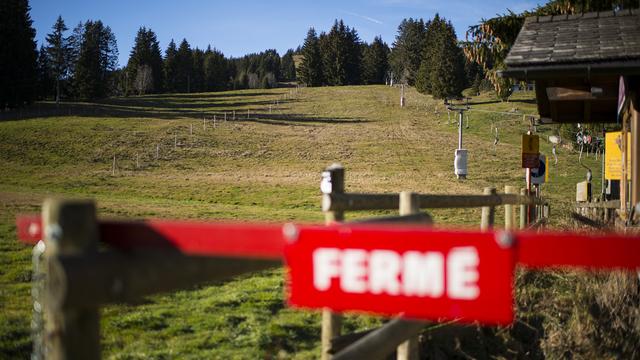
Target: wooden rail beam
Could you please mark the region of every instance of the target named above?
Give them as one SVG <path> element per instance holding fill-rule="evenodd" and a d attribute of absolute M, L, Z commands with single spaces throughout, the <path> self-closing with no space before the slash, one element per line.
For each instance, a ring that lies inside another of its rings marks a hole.
<path fill-rule="evenodd" d="M 614 209 L 619 209 L 620 207 L 620 200 L 607 200 L 609 201 L 595 202 L 577 202 L 576 205 L 577 208 L 593 208 Z"/>
<path fill-rule="evenodd" d="M 86 307 L 97 307 L 101 305 L 115 303 L 137 303 L 145 296 L 158 293 L 186 289 L 202 283 L 219 280 L 224 280 L 244 273 L 258 271 L 281 266 L 282 262 L 277 260 L 224 257 L 208 257 L 186 256 L 177 252 L 161 251 L 146 251 L 133 253 L 103 252 L 85 256 L 64 256 L 50 260 L 49 272 L 57 279 L 56 286 L 49 291 L 49 303 L 52 308 L 59 309 Z"/>
<path fill-rule="evenodd" d="M 385 359 L 390 354 L 402 343 L 408 338 L 416 336 L 424 328 L 425 324 L 423 321 L 417 321 L 397 318 L 390 321 L 383 326 L 369 333 L 351 345 L 334 356 L 334 360 L 368 359 L 366 360 Z"/>
<path fill-rule="evenodd" d="M 518 205 L 523 204 L 530 205 L 534 205 L 542 202 L 542 200 L 516 194 L 469 195 L 430 195 L 422 194 L 418 196 L 419 200 L 419 208 L 462 208 L 485 207 L 493 207 L 503 205 Z M 326 212 L 335 211 L 378 210 L 386 210 L 397 209 L 399 206 L 399 194 L 391 194 L 331 193 L 323 195 L 322 206 L 322 210 Z"/>
<path fill-rule="evenodd" d="M 427 213 L 421 212 L 421 213 L 406 215 L 397 216 L 379 217 L 374 218 L 358 219 L 345 222 L 351 224 L 416 224 L 429 225 L 433 224 L 433 220 L 431 216 Z"/>

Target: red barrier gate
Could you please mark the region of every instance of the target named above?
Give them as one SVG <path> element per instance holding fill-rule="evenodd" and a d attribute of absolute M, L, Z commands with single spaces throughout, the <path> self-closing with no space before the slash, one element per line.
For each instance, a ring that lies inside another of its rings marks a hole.
<path fill-rule="evenodd" d="M 536 269 L 565 266 L 599 269 L 623 269 L 634 270 L 640 268 L 640 237 L 613 234 L 587 235 L 569 233 L 491 232 L 436 230 L 429 227 L 368 225 L 300 226 L 291 225 L 156 221 L 134 222 L 101 221 L 99 225 L 100 241 L 123 251 L 153 248 L 170 248 L 187 255 L 278 260 L 286 259 L 290 278 L 289 300 L 292 305 L 306 307 L 327 307 L 342 311 L 350 310 L 371 312 L 389 315 L 403 313 L 409 317 L 428 319 L 455 319 L 493 324 L 508 324 L 513 318 L 513 272 L 516 264 Z M 33 244 L 44 236 L 40 217 L 20 217 L 17 221 L 19 238 L 26 243 Z"/>

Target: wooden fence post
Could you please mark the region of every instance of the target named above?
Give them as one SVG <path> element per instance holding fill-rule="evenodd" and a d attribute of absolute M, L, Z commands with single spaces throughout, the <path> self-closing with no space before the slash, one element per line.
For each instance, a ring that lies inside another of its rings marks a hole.
<path fill-rule="evenodd" d="M 43 219 L 46 248 L 45 253 L 46 274 L 45 325 L 46 353 L 50 359 L 100 359 L 99 309 L 95 307 L 67 308 L 52 300 L 60 297 L 55 295 L 65 290 L 66 285 L 61 274 L 60 258 L 87 256 L 97 252 L 98 234 L 95 204 L 89 201 L 76 201 L 49 199 L 44 202 L 43 209 Z"/>
<path fill-rule="evenodd" d="M 519 229 L 524 229 L 528 224 L 528 213 L 529 205 L 524 204 L 520 204 L 520 216 Z M 527 195 L 527 191 L 525 188 L 521 188 L 520 191 L 520 195 L 525 196 Z"/>
<path fill-rule="evenodd" d="M 485 231 L 493 228 L 495 220 L 495 207 L 491 206 L 492 207 L 482 207 L 481 223 L 480 227 L 482 231 Z M 483 193 L 485 195 L 496 195 L 497 193 L 495 188 L 491 187 L 485 187 Z"/>
<path fill-rule="evenodd" d="M 331 349 L 331 340 L 341 334 L 342 316 L 338 314 L 335 314 L 328 309 L 324 309 L 322 315 L 321 339 L 322 349 L 321 360 L 329 360 L 333 357 L 329 352 Z M 344 193 L 345 186 L 344 183 L 344 168 L 339 164 L 331 164 L 325 171 L 329 177 L 331 184 L 330 193 Z M 325 214 L 325 221 L 327 225 L 336 222 L 344 221 L 344 211 L 327 211 Z"/>
<path fill-rule="evenodd" d="M 505 213 L 505 230 L 514 230 L 516 222 L 514 205 L 504 205 Z M 505 194 L 518 194 L 518 189 L 514 186 L 505 186 Z"/>
<path fill-rule="evenodd" d="M 418 214 L 420 210 L 419 195 L 416 193 L 402 191 L 399 195 L 399 216 Z M 398 346 L 396 356 L 397 360 L 419 360 L 419 336 L 414 335 Z"/>

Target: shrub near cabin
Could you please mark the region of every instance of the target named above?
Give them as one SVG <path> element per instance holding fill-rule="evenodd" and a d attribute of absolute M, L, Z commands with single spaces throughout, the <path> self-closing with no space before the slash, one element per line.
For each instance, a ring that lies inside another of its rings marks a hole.
<path fill-rule="evenodd" d="M 304 229 L 296 241 L 287 245 L 285 251 L 287 264 L 289 268 L 289 301 L 292 306 L 314 308 L 328 307 L 336 311 L 357 311 L 391 315 L 403 314 L 407 317 L 434 320 L 459 320 L 463 322 L 479 321 L 486 324 L 506 324 L 512 321 L 513 303 L 512 287 L 514 264 L 512 250 L 500 247 L 492 234 L 482 233 L 465 234 L 420 228 L 366 228 L 337 226 L 335 227 Z"/>

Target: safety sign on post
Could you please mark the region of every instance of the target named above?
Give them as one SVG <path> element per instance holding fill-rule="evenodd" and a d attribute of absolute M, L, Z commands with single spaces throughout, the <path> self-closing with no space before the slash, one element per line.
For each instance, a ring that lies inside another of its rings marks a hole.
<path fill-rule="evenodd" d="M 622 138 L 620 130 L 615 132 L 607 132 L 605 135 L 605 179 L 610 180 L 621 180 L 622 150 L 621 152 L 622 144 Z M 630 150 L 631 146 L 627 146 L 627 154 L 626 158 L 627 162 L 627 168 L 631 169 L 631 152 Z M 629 132 L 627 135 L 627 144 L 631 144 L 631 136 Z M 630 179 L 631 172 L 629 170 L 627 173 L 628 178 Z"/>
<path fill-rule="evenodd" d="M 541 154 L 539 157 L 539 167 L 531 169 L 531 184 L 536 185 L 542 184 L 548 181 L 548 169 L 547 165 L 546 156 Z"/>
<path fill-rule="evenodd" d="M 522 168 L 538 168 L 539 164 L 539 139 L 538 135 L 534 135 L 522 134 Z"/>

